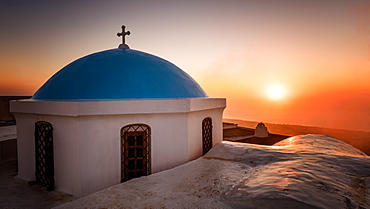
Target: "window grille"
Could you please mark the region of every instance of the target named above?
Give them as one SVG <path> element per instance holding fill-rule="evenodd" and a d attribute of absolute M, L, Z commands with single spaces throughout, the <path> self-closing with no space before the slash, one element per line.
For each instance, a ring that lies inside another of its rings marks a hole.
<path fill-rule="evenodd" d="M 202 133 L 203 151 L 203 155 L 205 155 L 212 147 L 212 120 L 209 116 L 202 121 Z"/>
<path fill-rule="evenodd" d="M 45 121 L 39 121 L 35 123 L 35 139 L 36 173 L 36 184 L 40 184 L 42 186 L 46 187 L 49 191 L 54 189 L 54 169 L 53 146 L 53 128 L 51 124 Z"/>
<path fill-rule="evenodd" d="M 121 151 L 122 149 L 121 158 L 121 182 L 123 182 L 135 178 L 148 175 L 150 174 L 150 140 L 151 134 L 149 126 L 142 124 L 135 124 L 126 126 L 121 129 Z"/>

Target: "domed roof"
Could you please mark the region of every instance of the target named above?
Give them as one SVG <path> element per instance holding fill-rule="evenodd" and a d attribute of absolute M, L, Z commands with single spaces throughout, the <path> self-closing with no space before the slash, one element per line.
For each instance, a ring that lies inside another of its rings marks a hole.
<path fill-rule="evenodd" d="M 197 82 L 186 73 L 170 62 L 150 54 L 130 49 L 122 49 L 118 48 L 90 54 L 75 61 L 66 66 L 55 74 L 34 94 L 32 98 L 38 100 L 89 100 L 112 99 L 123 99 L 180 98 L 207 97 L 207 95 Z"/>

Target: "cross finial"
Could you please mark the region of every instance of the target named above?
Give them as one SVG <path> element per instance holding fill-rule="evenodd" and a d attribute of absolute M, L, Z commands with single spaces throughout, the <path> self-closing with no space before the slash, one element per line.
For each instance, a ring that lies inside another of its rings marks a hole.
<path fill-rule="evenodd" d="M 125 43 L 125 37 L 126 35 L 130 35 L 130 31 L 125 32 L 127 31 L 125 31 L 125 27 L 126 26 L 122 25 L 122 31 L 121 33 L 117 33 L 117 34 L 118 37 L 122 36 L 122 44 L 120 44 L 118 48 L 128 48 L 129 50 L 129 46 L 126 44 Z"/>

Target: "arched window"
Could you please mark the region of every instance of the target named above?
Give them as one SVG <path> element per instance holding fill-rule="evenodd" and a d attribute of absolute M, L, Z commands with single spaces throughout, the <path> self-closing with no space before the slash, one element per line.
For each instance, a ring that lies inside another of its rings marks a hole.
<path fill-rule="evenodd" d="M 34 131 L 35 142 L 36 178 L 36 182 L 29 182 L 32 183 L 41 184 L 39 185 L 46 187 L 49 191 L 54 189 L 54 167 L 53 144 L 53 128 L 51 124 L 45 121 L 39 121 L 35 123 L 35 133 Z"/>
<path fill-rule="evenodd" d="M 151 131 L 149 126 L 144 124 L 133 124 L 123 127 L 121 130 L 121 181 L 122 182 L 135 178 L 148 175 L 150 174 L 150 143 Z"/>
<path fill-rule="evenodd" d="M 203 151 L 203 155 L 205 155 L 212 147 L 212 120 L 209 116 L 202 121 L 202 133 Z"/>

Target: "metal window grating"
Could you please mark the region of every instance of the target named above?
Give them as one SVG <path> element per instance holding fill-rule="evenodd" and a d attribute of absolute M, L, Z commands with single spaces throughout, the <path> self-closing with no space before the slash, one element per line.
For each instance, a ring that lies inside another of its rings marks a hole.
<path fill-rule="evenodd" d="M 121 156 L 121 182 L 129 180 L 133 178 L 149 175 L 151 171 L 150 167 L 150 140 L 151 134 L 150 127 L 144 124 L 133 124 L 123 127 L 121 130 L 121 147 L 122 151 Z"/>
<path fill-rule="evenodd" d="M 39 121 L 35 123 L 35 139 L 36 173 L 36 183 L 47 188 L 49 191 L 54 189 L 54 168 L 53 145 L 53 128 L 51 124 L 45 121 Z"/>
<path fill-rule="evenodd" d="M 202 133 L 203 151 L 203 155 L 205 155 L 212 147 L 212 120 L 209 116 L 202 121 Z"/>

